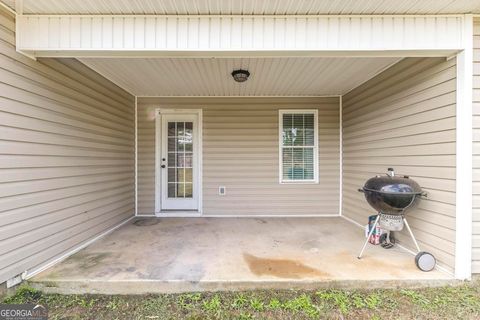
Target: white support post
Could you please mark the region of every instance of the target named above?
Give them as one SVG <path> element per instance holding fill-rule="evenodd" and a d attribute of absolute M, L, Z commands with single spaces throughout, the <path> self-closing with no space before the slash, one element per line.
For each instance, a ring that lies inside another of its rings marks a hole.
<path fill-rule="evenodd" d="M 343 97 L 341 94 L 339 97 L 339 216 L 343 216 Z"/>
<path fill-rule="evenodd" d="M 455 278 L 461 280 L 471 280 L 472 248 L 472 150 L 472 108 L 473 86 L 473 16 L 469 14 L 464 16 L 464 31 L 463 35 L 464 49 L 457 56 L 457 86 L 456 115 L 456 229 L 455 270 Z"/>
<path fill-rule="evenodd" d="M 23 6 L 24 8 L 23 0 L 16 0 L 15 3 L 15 12 L 14 10 L 15 18 L 15 34 L 16 52 L 21 54 L 33 60 L 37 60 L 37 59 L 34 54 L 35 53 L 28 53 L 23 51 L 19 49 L 22 42 L 22 38 L 24 35 L 24 31 L 21 25 L 21 23 L 19 23 L 19 17 L 23 16 Z"/>
<path fill-rule="evenodd" d="M 135 142 L 135 161 L 134 159 L 135 167 L 134 169 L 135 173 L 135 216 L 138 216 L 138 99 L 136 95 L 135 97 L 135 107 L 134 105 L 135 111 L 135 138 L 134 136 Z"/>

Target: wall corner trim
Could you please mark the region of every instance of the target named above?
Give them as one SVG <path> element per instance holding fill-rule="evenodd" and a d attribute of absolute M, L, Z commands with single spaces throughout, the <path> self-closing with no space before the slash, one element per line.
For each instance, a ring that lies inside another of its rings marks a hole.
<path fill-rule="evenodd" d="M 463 34 L 464 50 L 458 53 L 457 58 L 457 85 L 456 108 L 456 199 L 455 266 L 455 278 L 461 280 L 471 280 L 472 256 L 472 208 L 473 204 L 472 187 L 472 172 L 473 164 L 472 157 L 473 147 L 472 136 L 473 132 L 472 125 L 473 71 L 473 15 L 467 14 L 464 18 L 464 30 Z"/>
<path fill-rule="evenodd" d="M 134 170 L 135 178 L 135 190 L 134 194 L 135 200 L 135 216 L 138 216 L 138 98 L 136 95 L 135 98 L 134 107 L 135 111 L 135 115 L 134 119 L 135 123 L 135 138 L 134 136 L 135 142 L 134 140 L 135 148 L 134 164 L 135 166 Z"/>
<path fill-rule="evenodd" d="M 341 94 L 339 97 L 339 216 L 343 216 L 343 97 Z"/>

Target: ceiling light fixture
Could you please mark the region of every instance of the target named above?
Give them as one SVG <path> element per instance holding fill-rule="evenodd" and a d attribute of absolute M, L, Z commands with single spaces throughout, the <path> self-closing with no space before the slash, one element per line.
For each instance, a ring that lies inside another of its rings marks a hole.
<path fill-rule="evenodd" d="M 233 78 L 236 82 L 245 82 L 248 78 L 250 75 L 249 71 L 241 69 L 237 69 L 239 70 L 234 70 L 231 74 Z"/>

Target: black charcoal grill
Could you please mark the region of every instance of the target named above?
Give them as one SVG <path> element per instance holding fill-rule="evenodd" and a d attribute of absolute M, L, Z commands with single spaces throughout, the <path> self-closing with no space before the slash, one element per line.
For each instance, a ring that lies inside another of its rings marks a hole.
<path fill-rule="evenodd" d="M 417 267 L 424 271 L 430 271 L 435 267 L 436 261 L 433 255 L 427 252 L 421 251 L 418 244 L 406 219 L 406 211 L 416 205 L 422 197 L 426 197 L 426 194 L 416 182 L 407 176 L 396 176 L 393 168 L 389 168 L 387 175 L 370 178 L 359 191 L 364 193 L 366 200 L 373 208 L 377 210 L 378 214 L 358 257 L 360 259 L 378 223 L 382 229 L 386 231 L 385 241 L 390 245 L 385 247 L 392 247 L 390 231 L 401 231 L 405 225 L 418 251 L 415 260 Z"/>

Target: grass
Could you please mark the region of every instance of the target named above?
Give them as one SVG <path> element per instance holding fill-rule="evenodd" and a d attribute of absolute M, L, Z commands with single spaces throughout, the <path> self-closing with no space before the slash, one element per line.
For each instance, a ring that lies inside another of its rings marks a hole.
<path fill-rule="evenodd" d="M 333 290 L 299 291 L 291 290 L 201 293 L 126 296 L 118 295 L 73 295 L 45 294 L 25 285 L 19 287 L 14 294 L 0 299 L 4 303 L 40 303 L 49 307 L 49 319 L 187 319 L 191 320 L 212 319 L 346 319 L 480 319 L 480 281 L 460 286 L 418 289 L 376 290 Z"/>

